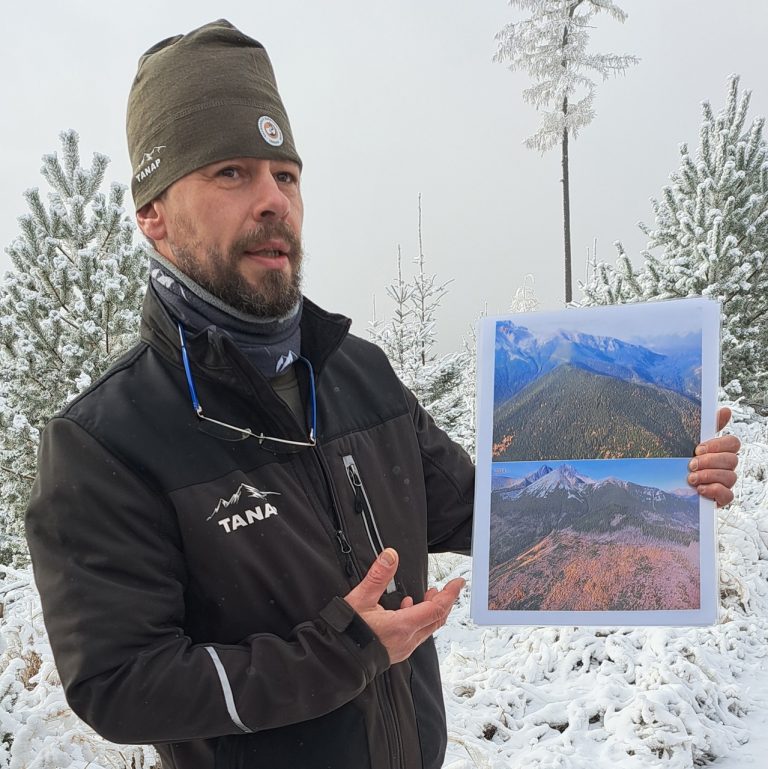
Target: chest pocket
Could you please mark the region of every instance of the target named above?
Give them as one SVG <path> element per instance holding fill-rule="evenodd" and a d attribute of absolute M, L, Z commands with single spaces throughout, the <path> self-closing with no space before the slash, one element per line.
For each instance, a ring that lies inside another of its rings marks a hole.
<path fill-rule="evenodd" d="M 353 456 L 348 454 L 342 457 L 346 474 L 354 495 L 354 514 L 361 516 L 369 543 L 372 550 L 374 559 L 387 547 L 381 537 L 371 502 Z M 397 589 L 394 578 L 386 588 L 386 593 L 394 593 Z"/>

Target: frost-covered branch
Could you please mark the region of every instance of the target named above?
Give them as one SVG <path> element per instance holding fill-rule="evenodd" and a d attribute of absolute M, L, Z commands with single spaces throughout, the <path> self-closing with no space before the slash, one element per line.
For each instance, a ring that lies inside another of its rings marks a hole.
<path fill-rule="evenodd" d="M 725 106 L 716 115 L 708 102 L 704 104 L 698 147 L 692 152 L 685 143 L 680 146 L 680 166 L 663 189 L 661 197 L 652 201 L 655 226 L 640 225 L 648 240 L 642 268 L 636 270 L 621 249 L 617 266 L 600 264 L 595 274 L 582 288 L 586 305 L 701 295 L 720 300 L 723 309 L 722 374 L 731 395 L 739 393 L 756 408 L 768 412 L 768 150 L 763 136 L 764 120 L 758 117 L 746 126 L 750 94 L 748 90 L 739 95 L 739 77 L 730 78 Z"/>
<path fill-rule="evenodd" d="M 125 189 L 113 184 L 108 197 L 99 192 L 109 160 L 96 153 L 89 168 L 81 165 L 77 133 L 70 131 L 61 134 L 62 157 L 52 154 L 44 156 L 43 176 L 51 186 L 47 207 L 37 188 L 24 193 L 30 212 L 20 219 L 21 234 L 7 249 L 15 269 L 0 283 L 0 365 L 5 373 L 0 385 L 0 520 L 4 534 L 0 541 L 0 560 L 25 559 L 21 522 L 34 476 L 39 432 L 48 419 L 102 373 L 121 351 L 134 342 L 138 334 L 140 307 L 147 280 L 146 256 L 133 243 L 134 226 L 122 208 Z"/>

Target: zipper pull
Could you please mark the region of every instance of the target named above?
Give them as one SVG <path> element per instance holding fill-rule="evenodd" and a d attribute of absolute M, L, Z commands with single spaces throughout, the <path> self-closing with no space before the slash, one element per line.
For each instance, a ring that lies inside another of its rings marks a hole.
<path fill-rule="evenodd" d="M 346 467 L 348 478 L 353 488 L 354 500 L 354 507 L 355 513 L 359 515 L 363 512 L 363 500 L 361 492 L 362 483 L 356 470 L 356 466 L 350 462 Z"/>
<path fill-rule="evenodd" d="M 362 482 L 360 478 L 355 465 L 350 462 L 346 467 L 348 477 L 351 483 L 356 489 L 362 487 Z"/>
<path fill-rule="evenodd" d="M 336 533 L 337 540 L 338 540 L 341 552 L 345 555 L 351 553 L 352 549 L 343 531 L 344 530 L 339 529 Z"/>
<path fill-rule="evenodd" d="M 352 562 L 351 553 L 352 549 L 342 529 L 339 529 L 336 533 L 337 540 L 339 544 L 340 550 L 344 557 L 344 561 L 345 571 L 348 577 L 354 576 L 355 572 L 354 566 Z"/>

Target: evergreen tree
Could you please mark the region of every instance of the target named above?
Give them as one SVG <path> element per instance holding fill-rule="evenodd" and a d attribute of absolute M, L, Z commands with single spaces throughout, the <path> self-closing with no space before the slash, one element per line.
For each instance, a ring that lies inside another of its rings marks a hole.
<path fill-rule="evenodd" d="M 474 461 L 476 457 L 476 412 L 477 370 L 477 339 L 475 327 L 470 329 L 469 336 L 463 339 L 462 351 L 458 354 L 459 368 L 460 373 L 451 405 L 452 409 L 449 420 L 444 421 L 451 426 L 447 430 L 454 441 L 463 447 Z"/>
<path fill-rule="evenodd" d="M 113 183 L 107 194 L 99 192 L 109 160 L 104 155 L 94 154 L 90 169 L 81 166 L 77 133 L 70 131 L 61 134 L 61 159 L 56 153 L 43 157 L 42 175 L 51 187 L 46 206 L 37 188 L 24 193 L 30 212 L 19 219 L 21 234 L 7 250 L 14 268 L 0 284 L 0 365 L 3 371 L 0 393 L 0 515 L 3 524 L 2 560 L 23 559 L 26 551 L 22 535 L 23 515 L 35 473 L 36 455 L 40 431 L 51 416 L 71 399 L 88 387 L 137 337 L 141 302 L 147 281 L 146 259 L 141 248 L 133 244 L 134 227 L 122 208 L 126 188 Z"/>
<path fill-rule="evenodd" d="M 535 294 L 535 280 L 533 274 L 530 273 L 525 276 L 524 282 L 516 291 L 509 308 L 510 312 L 515 313 L 533 312 L 538 308 L 539 301 Z"/>
<path fill-rule="evenodd" d="M 385 351 L 397 374 L 422 403 L 427 403 L 439 398 L 443 390 L 449 387 L 451 367 L 442 362 L 441 366 L 435 366 L 439 362 L 434 352 L 436 312 L 447 291 L 449 282 L 437 283 L 437 275 L 426 273 L 426 260 L 423 250 L 421 194 L 418 200 L 418 256 L 414 259 L 418 272 L 409 280 L 403 278 L 401 249 L 398 245 L 397 278 L 385 291 L 395 304 L 392 316 L 387 322 L 375 320 L 370 324 L 369 335 Z"/>
<path fill-rule="evenodd" d="M 605 12 L 622 23 L 627 15 L 611 0 L 509 0 L 510 6 L 529 11 L 530 15 L 516 23 L 507 24 L 497 35 L 498 47 L 493 61 L 508 62 L 510 70 L 526 70 L 535 83 L 523 91 L 523 98 L 544 114 L 538 131 L 525 141 L 528 147 L 544 152 L 560 143 L 562 164 L 565 269 L 565 302 L 570 303 L 572 299 L 569 176 L 569 136 L 576 137 L 579 130 L 589 124 L 594 117 L 593 101 L 596 88 L 594 80 L 586 73 L 595 73 L 604 79 L 622 72 L 639 60 L 631 55 L 600 54 L 588 53 L 587 48 L 591 20 L 598 13 Z"/>
<path fill-rule="evenodd" d="M 384 351 L 393 367 L 403 382 L 411 382 L 416 378 L 418 354 L 419 347 L 414 336 L 413 308 L 412 303 L 413 285 L 403 277 L 402 266 L 402 252 L 399 244 L 397 250 L 397 275 L 393 283 L 386 287 L 386 292 L 394 304 L 391 317 L 384 321 L 375 317 L 375 303 L 374 307 L 374 318 L 370 325 L 369 334 L 373 341 Z"/>
<path fill-rule="evenodd" d="M 722 357 L 722 379 L 731 395 L 743 393 L 748 402 L 764 411 L 768 410 L 768 189 L 768 156 L 763 135 L 764 118 L 756 118 L 746 127 L 750 93 L 738 94 L 738 76 L 730 79 L 726 106 L 715 116 L 709 103 L 704 103 L 698 148 L 691 154 L 686 143 L 680 146 L 681 162 L 659 200 L 652 200 L 656 226 L 639 225 L 648 238 L 643 267 L 635 269 L 620 243 L 617 267 L 600 264 L 584 289 L 584 304 L 607 304 L 702 295 L 720 300 L 723 308 Z"/>
<path fill-rule="evenodd" d="M 436 420 L 452 437 L 465 418 L 466 404 L 463 383 L 469 363 L 467 351 L 438 357 L 434 351 L 436 314 L 439 306 L 446 293 L 449 282 L 439 283 L 436 275 L 427 273 L 423 248 L 421 196 L 418 198 L 418 255 L 414 260 L 418 272 L 408 281 L 403 276 L 401 250 L 398 246 L 397 279 L 385 290 L 394 303 L 393 315 L 386 321 L 375 320 L 370 324 L 369 333 L 373 341 L 384 350 L 398 376 Z M 460 432 L 462 437 L 466 431 L 463 427 Z M 467 438 L 461 438 L 462 446 Z"/>

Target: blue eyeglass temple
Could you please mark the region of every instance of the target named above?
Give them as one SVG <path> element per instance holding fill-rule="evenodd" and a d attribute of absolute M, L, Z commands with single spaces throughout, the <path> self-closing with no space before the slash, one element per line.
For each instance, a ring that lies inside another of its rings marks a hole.
<path fill-rule="evenodd" d="M 203 418 L 202 407 L 198 398 L 192 375 L 186 343 L 184 330 L 180 321 L 177 325 L 179 334 L 183 365 L 185 370 L 186 378 L 194 410 L 199 417 Z M 311 442 L 315 443 L 316 425 L 316 399 L 314 371 L 310 361 L 302 355 L 298 359 L 305 363 L 309 370 L 309 384 L 311 411 L 312 416 L 309 437 Z M 253 437 L 264 439 L 265 436 L 259 436 L 253 433 Z M 233 427 L 233 429 L 243 432 L 242 429 Z"/>

